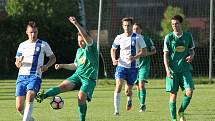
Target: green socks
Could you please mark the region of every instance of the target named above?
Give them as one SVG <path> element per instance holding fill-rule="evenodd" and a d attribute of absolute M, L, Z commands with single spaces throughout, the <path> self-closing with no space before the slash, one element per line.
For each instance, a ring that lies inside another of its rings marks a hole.
<path fill-rule="evenodd" d="M 141 105 L 145 105 L 146 91 L 146 89 L 142 89 L 144 90 L 140 90 L 139 95 L 139 100 Z"/>
<path fill-rule="evenodd" d="M 87 110 L 87 104 L 86 103 L 84 104 L 79 104 L 78 107 L 79 112 L 80 116 L 80 121 L 85 121 L 86 114 Z"/>
<path fill-rule="evenodd" d="M 176 119 L 176 101 L 170 102 L 169 100 L 169 108 L 171 116 L 171 118 L 172 120 Z"/>
<path fill-rule="evenodd" d="M 192 97 L 191 97 L 184 95 L 181 105 L 180 109 L 179 107 L 179 112 L 184 112 L 185 110 L 189 104 Z"/>
<path fill-rule="evenodd" d="M 51 97 L 59 94 L 60 92 L 60 88 L 58 87 L 51 87 L 53 88 L 49 88 L 44 94 L 45 97 L 43 98 Z"/>

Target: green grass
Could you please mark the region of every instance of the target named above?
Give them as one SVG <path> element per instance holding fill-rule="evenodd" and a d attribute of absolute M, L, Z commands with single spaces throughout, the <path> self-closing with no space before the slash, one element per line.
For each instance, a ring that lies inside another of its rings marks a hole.
<path fill-rule="evenodd" d="M 137 98 L 135 88 L 133 97 L 134 105 L 132 110 L 127 112 L 125 109 L 126 98 L 124 95 L 124 90 L 122 91 L 121 96 L 121 110 L 120 117 L 114 117 L 113 114 L 114 110 L 113 105 L 113 100 L 114 80 L 100 80 L 94 92 L 94 96 L 92 102 L 88 103 L 87 121 L 170 121 L 168 106 L 168 93 L 165 92 L 165 84 L 164 80 L 151 80 L 147 85 L 147 97 L 146 101 L 147 107 L 147 111 L 144 113 L 138 113 L 139 106 Z M 188 121 L 215 121 L 215 93 L 215 84 L 197 84 L 194 93 L 193 98 L 188 108 L 185 113 Z M 48 99 L 40 104 L 35 101 L 34 106 L 33 117 L 35 117 L 36 121 L 78 121 L 77 100 L 77 91 L 60 94 L 60 96 L 65 100 L 65 105 L 63 109 L 59 110 L 54 110 L 50 108 L 49 104 L 50 100 Z M 1 111 L 0 116 L 0 121 L 20 121 L 21 119 L 15 108 L 15 80 L 0 80 L 0 107 Z M 48 87 L 55 86 L 63 80 L 47 80 L 43 79 L 42 89 L 47 89 Z M 177 107 L 179 107 L 180 103 L 183 94 L 179 90 L 177 102 Z"/>

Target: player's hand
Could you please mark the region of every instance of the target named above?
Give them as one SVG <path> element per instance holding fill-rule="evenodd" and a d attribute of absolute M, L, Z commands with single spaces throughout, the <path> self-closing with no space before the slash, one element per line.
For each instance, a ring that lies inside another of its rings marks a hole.
<path fill-rule="evenodd" d="M 77 21 L 75 17 L 73 16 L 71 16 L 68 18 L 71 23 L 76 24 Z"/>
<path fill-rule="evenodd" d="M 40 67 L 40 71 L 43 72 L 47 71 L 48 70 L 48 66 L 44 65 Z"/>
<path fill-rule="evenodd" d="M 194 57 L 190 55 L 186 57 L 186 61 L 187 63 L 191 63 Z"/>
<path fill-rule="evenodd" d="M 168 71 L 170 70 L 166 71 L 166 74 L 168 78 L 172 79 L 173 77 L 170 71 Z"/>
<path fill-rule="evenodd" d="M 130 55 L 127 59 L 130 63 L 135 60 L 134 56 L 132 56 Z"/>
<path fill-rule="evenodd" d="M 55 69 L 58 70 L 63 67 L 62 66 L 61 64 L 60 64 L 55 64 Z"/>
<path fill-rule="evenodd" d="M 23 60 L 24 58 L 24 56 L 19 56 L 21 57 L 16 58 L 16 60 L 15 64 L 17 68 L 20 68 Z"/>
<path fill-rule="evenodd" d="M 113 65 L 116 66 L 118 64 L 118 60 L 112 60 Z"/>

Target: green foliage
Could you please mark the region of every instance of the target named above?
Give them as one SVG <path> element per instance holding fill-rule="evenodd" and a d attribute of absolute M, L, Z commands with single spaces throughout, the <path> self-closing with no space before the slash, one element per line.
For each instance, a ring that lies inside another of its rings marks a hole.
<path fill-rule="evenodd" d="M 188 22 L 185 18 L 185 14 L 184 16 L 183 11 L 181 8 L 177 7 L 168 6 L 164 13 L 164 17 L 161 22 L 162 31 L 160 33 L 161 37 L 165 37 L 165 35 L 172 31 L 171 23 L 170 22 L 171 18 L 175 15 L 181 15 L 184 19 L 183 23 L 182 24 L 182 29 L 183 31 L 187 31 L 188 27 Z"/>
<path fill-rule="evenodd" d="M 56 0 L 7 0 L 6 10 L 8 17 L 0 20 L 0 61 L 0 68 L 1 78 L 5 74 L 10 75 L 18 69 L 15 69 L 14 62 L 15 61 L 14 57 L 19 44 L 27 39 L 27 37 L 25 33 L 26 25 L 28 21 L 32 20 L 36 21 L 38 28 L 39 33 L 38 38 L 47 41 L 50 45 L 52 49 L 57 57 L 57 61 L 62 63 L 67 62 L 72 62 L 75 54 L 77 48 L 76 35 L 76 28 L 68 21 L 68 17 L 72 15 L 73 16 L 78 16 L 79 12 L 78 11 L 78 0 L 62 0 L 64 1 Z"/>

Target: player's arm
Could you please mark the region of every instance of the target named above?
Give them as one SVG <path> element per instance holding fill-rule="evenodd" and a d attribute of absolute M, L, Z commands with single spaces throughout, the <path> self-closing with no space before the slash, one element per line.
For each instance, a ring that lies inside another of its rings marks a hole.
<path fill-rule="evenodd" d="M 118 64 L 118 60 L 116 58 L 116 48 L 111 48 L 111 57 L 113 65 L 117 65 Z"/>
<path fill-rule="evenodd" d="M 53 54 L 49 56 L 48 55 L 49 60 L 46 64 L 40 67 L 41 68 L 41 72 L 43 72 L 47 71 L 49 67 L 50 67 L 56 62 L 56 58 L 54 54 Z"/>
<path fill-rule="evenodd" d="M 195 52 L 193 48 L 191 49 L 189 49 L 189 56 L 186 57 L 186 62 L 190 63 L 190 61 L 191 63 L 194 57 L 195 53 Z"/>
<path fill-rule="evenodd" d="M 171 73 L 169 69 L 169 64 L 168 55 L 168 51 L 164 51 L 163 59 L 166 72 L 167 77 L 171 78 L 172 77 Z"/>
<path fill-rule="evenodd" d="M 155 47 L 154 44 L 154 43 L 151 39 L 150 37 L 150 41 L 151 45 L 150 47 L 150 51 L 147 52 L 147 56 L 150 56 L 156 54 L 156 52 L 157 52 Z"/>
<path fill-rule="evenodd" d="M 85 29 L 79 24 L 74 16 L 70 16 L 69 19 L 70 22 L 75 25 L 75 26 L 78 30 L 81 35 L 84 39 L 84 40 L 87 45 L 91 45 L 93 42 L 93 38 L 89 35 L 87 33 Z"/>
<path fill-rule="evenodd" d="M 133 55 L 133 60 L 130 61 L 132 61 L 141 57 L 142 56 L 146 56 L 147 54 L 147 48 L 144 48 L 140 49 L 140 50 L 134 57 Z"/>
<path fill-rule="evenodd" d="M 168 46 L 167 41 L 168 36 L 166 36 L 164 40 L 164 44 L 163 51 L 164 52 L 163 57 L 164 64 L 166 72 L 167 77 L 172 78 L 171 71 L 170 73 L 169 66 L 169 59 L 168 58 L 169 50 L 167 44 Z"/>
<path fill-rule="evenodd" d="M 21 64 L 24 58 L 24 56 L 19 56 L 21 57 L 16 57 L 16 59 L 15 64 L 17 68 L 20 68 L 21 66 Z"/>
<path fill-rule="evenodd" d="M 57 70 L 63 68 L 63 69 L 72 70 L 76 70 L 77 66 L 73 63 L 69 63 L 71 64 L 55 64 L 55 69 Z"/>
<path fill-rule="evenodd" d="M 194 52 L 195 45 L 191 34 L 190 38 L 191 40 L 189 46 L 189 54 L 186 58 L 186 62 L 190 63 L 190 61 L 191 63 L 194 57 L 195 53 L 195 50 Z"/>
<path fill-rule="evenodd" d="M 151 51 L 147 51 L 147 56 L 150 56 L 156 54 L 156 51 L 157 53 L 155 46 L 152 50 L 151 48 Z"/>

